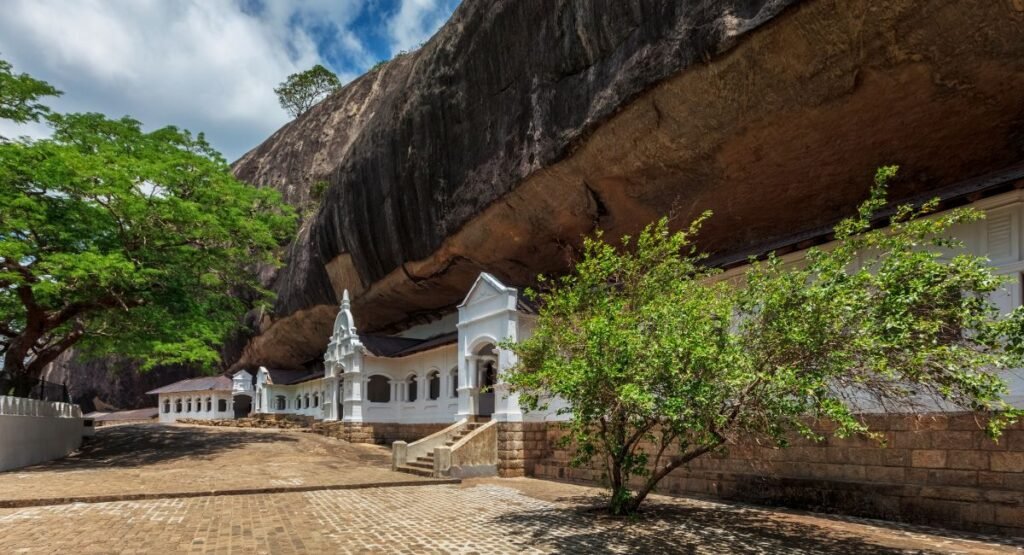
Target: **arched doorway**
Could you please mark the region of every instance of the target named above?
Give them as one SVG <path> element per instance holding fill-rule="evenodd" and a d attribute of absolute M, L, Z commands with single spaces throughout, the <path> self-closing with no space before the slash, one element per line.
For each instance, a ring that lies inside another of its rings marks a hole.
<path fill-rule="evenodd" d="M 240 394 L 233 397 L 233 406 L 234 418 L 238 419 L 247 417 L 250 413 L 252 408 L 252 398 L 248 395 Z"/>
<path fill-rule="evenodd" d="M 498 363 L 495 353 L 495 345 L 488 343 L 475 350 L 477 373 L 476 379 L 477 386 L 477 416 L 489 417 L 495 412 L 495 394 L 494 387 L 497 383 Z"/>

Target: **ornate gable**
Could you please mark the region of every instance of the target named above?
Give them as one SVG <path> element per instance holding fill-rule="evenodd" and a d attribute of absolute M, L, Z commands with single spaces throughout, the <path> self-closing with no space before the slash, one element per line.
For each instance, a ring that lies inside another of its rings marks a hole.
<path fill-rule="evenodd" d="M 325 366 L 325 375 L 329 377 L 341 374 L 352 368 L 350 361 L 351 357 L 362 350 L 351 309 L 351 304 L 348 289 L 343 292 L 342 300 L 339 311 L 334 323 L 333 332 L 328 346 L 324 356 Z"/>
<path fill-rule="evenodd" d="M 486 272 L 482 272 L 478 277 L 464 299 L 458 308 L 463 308 L 476 303 L 501 295 L 507 295 L 515 291 L 505 286 L 494 276 Z"/>

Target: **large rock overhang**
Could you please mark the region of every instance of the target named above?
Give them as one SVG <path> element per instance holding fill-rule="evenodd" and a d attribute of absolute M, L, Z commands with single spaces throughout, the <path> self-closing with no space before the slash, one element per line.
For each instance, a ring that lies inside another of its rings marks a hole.
<path fill-rule="evenodd" d="M 555 273 L 566 270 L 583 235 L 602 227 L 611 237 L 633 232 L 666 213 L 680 227 L 705 209 L 715 212 L 701 234 L 701 246 L 723 259 L 808 230 L 819 229 L 847 214 L 865 197 L 877 166 L 898 163 L 903 169 L 892 190 L 893 199 L 911 198 L 1024 160 L 1024 5 L 1015 0 L 964 3 L 936 0 L 844 3 L 810 0 L 795 5 L 755 29 L 699 49 L 712 56 L 706 63 L 693 63 L 622 101 L 604 118 L 570 128 L 576 135 L 550 137 L 528 128 L 550 144 L 525 146 L 521 154 L 506 153 L 457 184 L 418 183 L 416 172 L 437 175 L 418 167 L 415 150 L 425 145 L 453 158 L 464 141 L 439 146 L 449 129 L 437 137 L 423 127 L 404 135 L 406 152 L 370 153 L 361 149 L 394 144 L 379 137 L 346 139 L 344 157 L 324 172 L 332 184 L 323 206 L 293 247 L 289 265 L 278 275 L 279 312 L 247 346 L 240 364 L 260 361 L 293 366 L 318 357 L 327 341 L 338 295 L 344 287 L 357 293 L 352 307 L 363 331 L 396 329 L 452 309 L 481 270 L 491 272 L 508 284 L 529 284 L 538 272 Z M 465 5 L 419 57 L 393 62 L 413 66 L 458 41 L 449 27 L 469 25 L 478 15 Z M 432 114 L 429 103 L 397 114 L 399 125 L 410 117 L 446 126 L 452 115 Z M 482 140 L 503 119 L 498 115 L 459 129 Z M 781 8 L 783 3 L 752 2 L 748 13 Z M 388 128 L 370 123 L 359 134 L 382 133 Z M 415 209 L 431 213 L 417 218 Z"/>

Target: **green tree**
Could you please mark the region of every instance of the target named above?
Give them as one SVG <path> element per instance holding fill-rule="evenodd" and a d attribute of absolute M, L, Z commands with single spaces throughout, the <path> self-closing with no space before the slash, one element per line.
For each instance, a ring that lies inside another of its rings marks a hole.
<path fill-rule="evenodd" d="M 617 249 L 598 235 L 585 241 L 582 258 L 567 277 L 541 281 L 539 321 L 531 338 L 502 346 L 515 352 L 519 361 L 506 378 L 527 411 L 543 408 L 553 394 L 568 403 L 567 442 L 575 446 L 574 464 L 593 464 L 602 469 L 611 490 L 609 509 L 614 514 L 631 514 L 670 471 L 742 439 L 767 439 L 783 445 L 796 434 L 820 440 L 812 424 L 822 420 L 834 423 L 836 435 L 871 434 L 863 411 L 933 410 L 937 407 L 983 412 L 993 437 L 1021 414 L 1001 400 L 1007 389 L 998 371 L 1021 364 L 1024 311 L 1001 315 L 988 298 L 1003 284 L 981 257 L 957 254 L 958 243 L 945 237 L 951 225 L 979 219 L 979 212 L 962 209 L 922 219 L 938 205 L 934 201 L 919 209 L 900 207 L 886 228 L 872 230 L 872 217 L 885 203 L 885 183 L 895 168 L 879 171 L 871 199 L 862 205 L 858 216 L 835 227 L 836 243 L 827 249 L 811 249 L 802 268 L 785 267 L 777 257 L 753 263 L 740 282 L 723 279 L 691 242 L 708 213 L 683 232 L 671 232 L 663 219 Z"/>
<path fill-rule="evenodd" d="M 226 162 L 202 137 L 170 127 L 144 133 L 139 122 L 128 118 L 112 120 L 98 114 L 53 114 L 37 100 L 54 89 L 36 85 L 34 89 L 0 89 L 0 106 L 11 107 L 10 120 L 44 116 L 54 130 L 50 139 L 0 141 L 0 355 L 3 359 L 3 374 L 22 391 L 54 358 L 73 345 L 88 354 L 116 354 L 141 360 L 146 368 L 158 363 L 192 363 L 209 366 L 219 361 L 217 346 L 236 327 L 247 306 L 242 299 L 264 302 L 269 294 L 260 288 L 252 270 L 255 263 L 276 263 L 276 249 L 292 232 L 295 216 L 274 190 L 254 188 L 234 179 Z"/>
<path fill-rule="evenodd" d="M 341 87 L 341 82 L 335 74 L 319 63 L 308 70 L 292 74 L 274 90 L 282 107 L 293 117 L 299 116 L 333 92 Z"/>
<path fill-rule="evenodd" d="M 59 91 L 47 83 L 33 78 L 26 74 L 17 74 L 13 73 L 11 64 L 0 58 L 0 118 L 20 123 L 35 121 L 49 112 L 49 108 L 38 101 L 39 97 L 60 95 Z"/>

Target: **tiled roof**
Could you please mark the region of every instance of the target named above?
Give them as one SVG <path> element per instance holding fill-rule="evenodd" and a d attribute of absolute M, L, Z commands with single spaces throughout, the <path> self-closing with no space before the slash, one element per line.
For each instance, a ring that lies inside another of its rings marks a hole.
<path fill-rule="evenodd" d="M 155 407 L 148 408 L 110 412 L 94 412 L 83 416 L 100 422 L 105 421 L 138 420 L 142 420 L 156 418 L 158 415 L 158 409 Z"/>
<path fill-rule="evenodd" d="M 232 387 L 232 383 L 230 378 L 223 376 L 213 376 L 182 380 L 147 392 L 147 394 L 175 393 L 180 392 L 203 391 L 230 391 Z"/>
<path fill-rule="evenodd" d="M 429 350 L 441 346 L 457 343 L 459 333 L 455 331 L 425 339 L 420 339 L 391 336 L 360 335 L 360 340 L 366 349 L 372 354 L 379 357 L 398 358 Z"/>
<path fill-rule="evenodd" d="M 454 331 L 427 339 L 417 344 L 402 350 L 390 356 L 393 357 L 402 357 L 425 351 L 445 345 L 454 344 L 458 342 L 458 332 Z"/>
<path fill-rule="evenodd" d="M 425 341 L 420 339 L 393 336 L 373 335 L 359 334 L 359 338 L 364 347 L 372 354 L 379 357 L 392 357 L 397 353 L 415 346 Z"/>
<path fill-rule="evenodd" d="M 267 369 L 270 376 L 270 383 L 276 385 L 292 385 L 324 377 L 322 372 L 312 372 L 305 370 L 295 370 Z"/>

